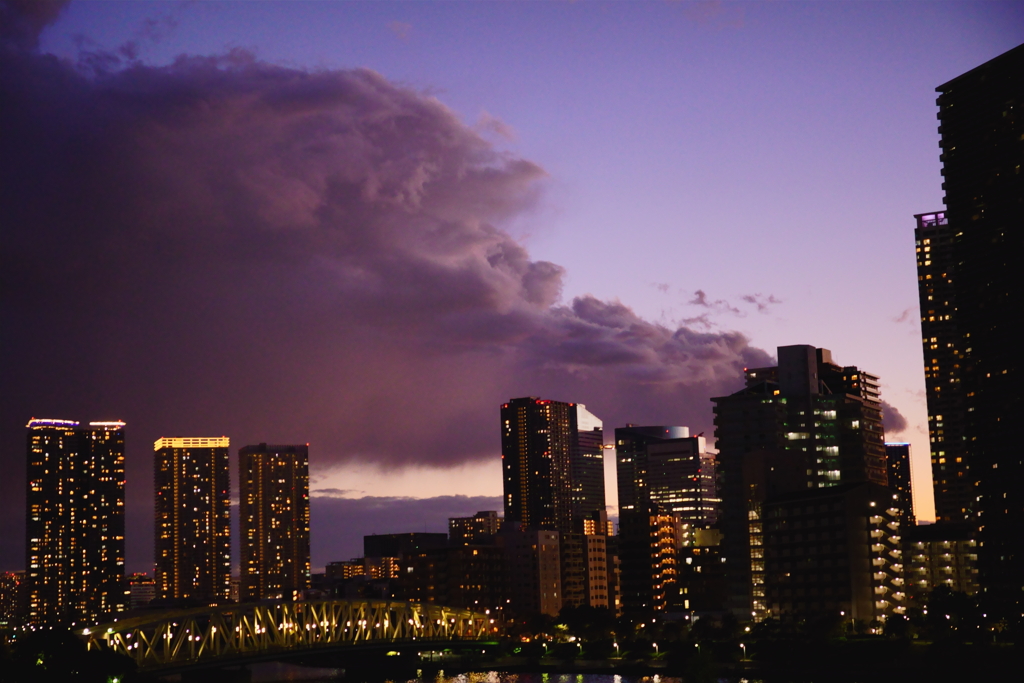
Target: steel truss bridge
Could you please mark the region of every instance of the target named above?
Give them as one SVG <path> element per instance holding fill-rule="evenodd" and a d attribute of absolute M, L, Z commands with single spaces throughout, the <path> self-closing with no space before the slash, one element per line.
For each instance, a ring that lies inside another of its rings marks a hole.
<path fill-rule="evenodd" d="M 319 600 L 298 602 L 269 602 L 189 609 L 134 617 L 86 629 L 80 632 L 89 649 L 107 648 L 134 659 L 140 671 L 153 672 L 229 665 L 357 647 L 371 648 L 405 644 L 425 646 L 472 641 L 482 644 L 495 642 L 500 634 L 498 623 L 486 614 L 430 604 L 384 601 Z"/>

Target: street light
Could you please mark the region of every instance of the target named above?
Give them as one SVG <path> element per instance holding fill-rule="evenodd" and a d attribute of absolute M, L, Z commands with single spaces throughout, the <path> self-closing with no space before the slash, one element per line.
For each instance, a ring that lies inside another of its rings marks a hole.
<path fill-rule="evenodd" d="M 743 656 L 740 661 L 745 661 L 746 659 L 746 647 L 745 643 L 740 643 L 740 647 L 741 647 L 743 652 Z"/>
<path fill-rule="evenodd" d="M 617 642 L 613 642 L 613 646 L 614 646 L 616 652 L 616 656 L 619 656 L 620 648 L 619 650 L 619 645 Z"/>
<path fill-rule="evenodd" d="M 659 654 L 659 649 L 657 643 L 652 643 L 653 646 L 656 652 L 656 654 Z"/>

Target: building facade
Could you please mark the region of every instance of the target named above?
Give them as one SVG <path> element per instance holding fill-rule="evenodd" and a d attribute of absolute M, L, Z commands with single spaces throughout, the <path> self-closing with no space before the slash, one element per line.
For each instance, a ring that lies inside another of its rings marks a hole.
<path fill-rule="evenodd" d="M 0 631 L 12 630 L 22 624 L 23 611 L 22 606 L 23 602 L 22 598 L 24 586 L 24 572 L 0 572 Z"/>
<path fill-rule="evenodd" d="M 130 608 L 133 609 L 146 606 L 156 598 L 156 582 L 150 574 L 142 573 L 134 573 L 127 576 L 127 582 L 129 587 L 130 601 Z"/>
<path fill-rule="evenodd" d="M 625 613 L 641 617 L 659 613 L 682 611 L 685 597 L 682 592 L 680 561 L 683 544 L 683 530 L 680 515 L 660 509 L 657 505 L 648 504 L 645 510 L 636 509 L 620 512 L 620 531 L 618 539 L 622 608 Z"/>
<path fill-rule="evenodd" d="M 552 529 L 567 533 L 573 530 L 575 521 L 588 513 L 605 510 L 603 466 L 603 434 L 601 422 L 580 404 L 569 403 L 526 397 L 511 400 L 501 406 L 502 438 L 502 459 L 505 520 L 530 528 Z"/>
<path fill-rule="evenodd" d="M 911 462 L 911 445 L 907 443 L 885 443 L 889 488 L 898 496 L 902 514 L 901 524 L 907 529 L 916 525 L 912 485 Z"/>
<path fill-rule="evenodd" d="M 601 420 L 587 410 L 583 404 L 576 404 L 576 432 L 573 446 L 570 453 L 571 514 L 573 520 L 579 520 L 594 512 L 606 512 L 603 424 Z"/>
<path fill-rule="evenodd" d="M 649 446 L 673 439 L 689 438 L 689 431 L 686 427 L 676 426 L 642 426 L 627 424 L 627 426 L 615 429 L 616 468 L 619 510 L 644 509 L 650 500 L 647 477 L 647 455 Z"/>
<path fill-rule="evenodd" d="M 829 351 L 806 345 L 778 347 L 779 366 L 746 370 L 746 387 L 730 396 L 713 398 L 718 454 L 720 492 L 723 502 L 718 525 L 723 534 L 721 550 L 724 559 L 729 609 L 740 618 L 763 619 L 767 614 L 763 552 L 763 505 L 777 496 L 852 483 L 868 482 L 887 488 L 888 480 L 878 378 L 855 367 L 835 364 Z"/>
<path fill-rule="evenodd" d="M 453 546 L 466 545 L 491 545 L 501 526 L 502 520 L 495 511 L 479 511 L 473 517 L 449 518 L 449 544 Z"/>
<path fill-rule="evenodd" d="M 369 558 L 375 558 L 386 557 L 399 558 L 406 554 L 432 548 L 446 547 L 448 543 L 448 535 L 443 533 L 410 532 L 408 533 L 384 534 L 376 534 L 364 536 L 364 557 Z"/>
<path fill-rule="evenodd" d="M 91 422 L 86 427 L 75 421 L 33 419 L 28 424 L 26 563 L 27 621 L 34 626 L 71 626 L 94 622 L 128 608 L 128 595 L 124 577 L 125 549 L 124 534 L 125 475 L 123 422 Z"/>
<path fill-rule="evenodd" d="M 230 440 L 226 437 L 164 437 L 155 442 L 154 488 L 155 492 L 155 576 L 158 598 L 163 600 L 190 601 L 206 604 L 223 604 L 231 599 L 230 487 L 229 454 Z"/>
<path fill-rule="evenodd" d="M 246 602 L 275 598 L 293 599 L 310 586 L 310 566 L 308 445 L 268 445 L 264 443 L 239 449 L 239 496 L 241 573 L 240 578 L 240 600 Z"/>
<path fill-rule="evenodd" d="M 953 321 L 958 353 L 963 412 L 953 415 L 929 404 L 930 422 L 947 426 L 961 419 L 966 452 L 952 456 L 947 450 L 935 480 L 965 480 L 974 493 L 966 496 L 970 520 L 978 529 L 979 578 L 982 588 L 996 603 L 1019 606 L 1024 580 L 1024 470 L 1015 423 L 1024 408 L 1024 384 L 1018 379 L 1022 369 L 1019 336 L 1012 330 L 1024 313 L 1024 288 L 1020 287 L 1016 257 L 1024 247 L 1024 84 L 1024 44 L 938 87 L 937 97 L 945 210 L 952 244 L 947 272 L 952 280 Z M 928 352 L 933 335 L 925 324 L 942 309 L 922 306 L 926 367 L 935 356 Z M 961 487 L 949 485 L 958 498 Z M 944 493 L 936 486 L 936 503 Z M 962 463 L 951 462 L 951 457 L 963 458 Z M 1018 607 L 1007 607 L 1012 613 L 1019 613 Z"/>
<path fill-rule="evenodd" d="M 498 536 L 499 544 L 503 550 L 508 580 L 507 614 L 520 617 L 540 613 L 555 617 L 563 606 L 561 574 L 560 534 L 557 530 L 539 529 L 517 529 L 507 525 Z"/>
<path fill-rule="evenodd" d="M 974 537 L 974 528 L 967 524 L 955 524 L 940 522 L 935 524 L 918 526 L 906 530 L 903 537 L 904 575 L 906 582 L 909 603 L 918 606 L 926 605 L 931 591 L 941 586 L 952 591 L 973 595 L 978 591 L 977 543 Z"/>
<path fill-rule="evenodd" d="M 881 623 L 890 616 L 905 613 L 907 601 L 900 533 L 901 510 L 896 496 L 888 488 L 869 483 L 854 483 L 784 495 L 765 502 L 763 506 L 766 615 L 786 622 L 826 617 Z"/>
<path fill-rule="evenodd" d="M 917 223 L 915 234 L 926 392 L 929 417 L 928 422 L 936 521 L 943 523 L 966 523 L 972 521 L 976 513 L 976 493 L 968 453 L 964 389 L 961 379 L 964 348 L 962 334 L 959 330 L 954 275 L 957 259 L 953 230 L 944 211 L 915 216 Z"/>
<path fill-rule="evenodd" d="M 648 502 L 654 503 L 661 509 L 678 515 L 686 532 L 685 545 L 693 530 L 711 528 L 717 523 L 720 501 L 717 491 L 716 464 L 715 451 L 707 449 L 705 437 L 701 436 L 691 437 L 686 437 L 648 444 L 646 458 L 646 483 L 641 489 L 648 497 Z"/>

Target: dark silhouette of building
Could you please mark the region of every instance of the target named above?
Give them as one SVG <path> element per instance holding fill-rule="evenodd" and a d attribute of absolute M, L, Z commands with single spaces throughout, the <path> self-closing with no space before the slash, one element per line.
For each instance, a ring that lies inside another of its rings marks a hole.
<path fill-rule="evenodd" d="M 225 437 L 174 437 L 158 439 L 155 443 L 155 575 L 158 599 L 168 601 L 222 604 L 231 600 L 229 439 Z"/>
<path fill-rule="evenodd" d="M 576 532 L 560 534 L 560 553 L 563 605 L 576 607 L 585 606 L 611 609 L 615 605 L 614 582 L 610 574 L 613 561 L 609 555 L 607 514 L 603 512 L 592 512 L 587 520 L 576 520 Z"/>
<path fill-rule="evenodd" d="M 1024 465 L 1015 424 L 1024 407 L 1019 335 L 1012 330 L 1024 314 L 1024 292 L 1017 273 L 1017 257 L 1024 245 L 1024 48 L 1024 44 L 937 87 L 946 212 L 918 216 L 918 256 L 926 371 L 929 375 L 929 421 L 931 429 L 937 513 L 942 521 L 972 521 L 978 528 L 979 578 L 983 589 L 1005 604 L 1020 602 L 1024 574 Z M 949 329 L 939 328 L 939 322 L 950 322 Z"/>
<path fill-rule="evenodd" d="M 787 494 L 765 501 L 762 508 L 767 615 L 785 621 L 809 620 L 826 617 L 882 622 L 889 616 L 905 613 L 906 593 L 904 587 L 900 527 L 901 510 L 896 495 L 885 487 L 863 482 Z"/>
<path fill-rule="evenodd" d="M 570 456 L 571 515 L 573 521 L 582 519 L 592 513 L 606 511 L 603 426 L 602 422 L 581 404 L 576 404 L 577 418 L 575 440 Z"/>
<path fill-rule="evenodd" d="M 618 547 L 620 566 L 622 608 L 624 613 L 640 617 L 659 613 L 681 611 L 684 599 L 681 591 L 680 574 L 680 551 L 683 545 L 683 529 L 679 515 L 662 509 L 649 503 L 644 510 L 636 508 L 620 512 Z"/>
<path fill-rule="evenodd" d="M 605 510 L 603 467 L 603 439 L 600 421 L 586 410 L 584 405 L 528 397 L 513 399 L 501 407 L 502 435 L 502 456 L 505 520 L 517 523 L 526 528 L 553 529 L 568 533 L 574 530 L 573 521 L 588 513 Z"/>
<path fill-rule="evenodd" d="M 564 604 L 561 580 L 560 534 L 557 530 L 539 529 L 523 529 L 506 523 L 498 536 L 498 542 L 502 549 L 508 580 L 507 614 L 519 617 L 541 613 L 556 617 Z"/>
<path fill-rule="evenodd" d="M 444 533 L 412 532 L 408 533 L 384 534 L 376 534 L 364 536 L 364 557 L 369 558 L 381 558 L 385 557 L 400 558 L 407 554 L 420 551 L 426 549 L 444 547 L 448 545 L 448 535 Z"/>
<path fill-rule="evenodd" d="M 941 523 L 964 523 L 973 519 L 976 509 L 975 479 L 972 475 L 966 432 L 966 416 L 963 385 L 961 381 L 964 345 L 959 326 L 954 279 L 957 257 L 952 226 L 944 212 L 915 215 L 917 223 L 915 232 L 926 393 L 929 416 L 928 422 L 936 520 Z"/>
<path fill-rule="evenodd" d="M 240 601 L 247 602 L 271 598 L 294 599 L 303 590 L 309 588 L 310 568 L 308 445 L 270 445 L 262 444 L 242 447 L 239 452 L 239 477 L 240 487 L 239 512 L 241 568 L 240 583 Z"/>
<path fill-rule="evenodd" d="M 916 525 L 916 519 L 913 502 L 910 447 L 910 443 L 885 443 L 888 472 L 889 488 L 898 496 L 902 514 L 901 524 L 908 528 Z"/>
<path fill-rule="evenodd" d="M 397 596 L 410 601 L 468 608 L 496 615 L 503 613 L 508 601 L 506 559 L 503 548 L 493 545 L 463 545 L 424 549 L 408 553 L 401 560 L 397 577 Z"/>
<path fill-rule="evenodd" d="M 690 437 L 687 427 L 673 426 L 640 426 L 629 424 L 625 427 L 615 429 L 616 466 L 619 510 L 645 509 L 650 501 L 647 478 L 647 450 L 649 445 L 663 442 L 667 440 Z"/>
<path fill-rule="evenodd" d="M 921 525 L 905 529 L 903 533 L 903 553 L 908 603 L 920 607 L 925 606 L 932 590 L 939 587 L 972 595 L 978 591 L 977 544 L 974 538 L 974 528 L 966 523 L 955 524 L 946 522 L 940 522 L 930 525 Z"/>
<path fill-rule="evenodd" d="M 28 424 L 26 562 L 27 622 L 36 626 L 73 625 L 91 623 L 128 608 L 128 595 L 124 577 L 125 548 L 124 535 L 125 473 L 124 422 L 93 422 L 83 427 L 77 421 L 32 419 Z"/>
<path fill-rule="evenodd" d="M 687 427 L 629 425 L 615 430 L 615 437 L 620 508 L 618 548 L 620 567 L 622 608 L 625 613 L 641 616 L 656 613 L 683 611 L 689 600 L 682 592 L 688 588 L 680 582 L 680 552 L 685 547 L 693 545 L 695 530 L 712 527 L 718 521 L 719 505 L 714 452 L 708 450 L 703 436 L 690 437 Z"/>
<path fill-rule="evenodd" d="M 707 450 L 704 436 L 669 439 L 647 445 L 645 485 L 637 488 L 647 495 L 647 502 L 656 504 L 661 509 L 678 515 L 683 526 L 685 544 L 694 529 L 710 528 L 717 522 L 720 502 L 717 493 L 716 464 L 715 452 Z"/>
<path fill-rule="evenodd" d="M 23 616 L 22 597 L 24 590 L 24 572 L 0 572 L 0 631 L 12 630 L 22 625 Z"/>
<path fill-rule="evenodd" d="M 502 520 L 495 511 L 482 511 L 476 513 L 473 517 L 449 518 L 449 544 L 453 546 L 468 545 L 488 545 L 492 543 L 494 537 L 500 529 Z"/>
<path fill-rule="evenodd" d="M 615 430 L 616 462 L 619 497 L 619 510 L 645 509 L 652 503 L 680 515 L 684 523 L 695 528 L 708 528 L 717 521 L 719 502 L 717 495 L 715 452 L 708 450 L 703 436 L 690 437 L 688 427 L 670 426 L 644 426 L 628 425 Z"/>
<path fill-rule="evenodd" d="M 762 505 L 780 495 L 864 481 L 888 486 L 878 378 L 855 367 L 833 364 L 830 351 L 805 345 L 778 347 L 779 366 L 746 370 L 746 387 L 730 396 L 713 398 L 717 441 L 719 481 L 722 506 L 719 522 L 728 591 L 728 608 L 740 618 L 762 619 L 767 613 L 764 580 Z"/>

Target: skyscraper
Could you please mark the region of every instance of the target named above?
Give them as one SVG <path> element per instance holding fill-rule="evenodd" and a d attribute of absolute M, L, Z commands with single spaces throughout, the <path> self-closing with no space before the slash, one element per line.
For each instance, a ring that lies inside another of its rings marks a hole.
<path fill-rule="evenodd" d="M 663 442 L 667 440 L 690 437 L 687 427 L 673 426 L 640 426 L 629 424 L 625 427 L 615 429 L 616 468 L 618 493 L 618 506 L 620 511 L 636 509 L 638 505 L 644 511 L 649 500 L 647 489 L 647 450 L 649 445 Z"/>
<path fill-rule="evenodd" d="M 155 555 L 157 594 L 159 599 L 186 600 L 214 604 L 228 602 L 231 589 L 229 439 L 225 437 L 199 438 L 159 438 L 154 444 L 155 456 L 154 478 L 155 498 Z"/>
<path fill-rule="evenodd" d="M 592 513 L 606 511 L 603 428 L 602 421 L 588 411 L 584 405 L 576 404 L 576 439 L 570 454 L 570 477 L 572 508 L 571 513 L 573 520 L 579 520 Z"/>
<path fill-rule="evenodd" d="M 243 447 L 239 452 L 240 496 L 239 500 L 241 569 L 240 601 L 247 602 L 271 598 L 293 599 L 297 592 L 309 587 L 310 567 L 308 445 L 269 445 L 263 444 Z"/>
<path fill-rule="evenodd" d="M 721 485 L 722 509 L 719 526 L 723 533 L 722 551 L 725 558 L 730 608 L 737 616 L 761 618 L 767 614 L 764 587 L 764 537 L 762 505 L 780 495 L 850 483 L 868 482 L 888 486 L 878 378 L 853 366 L 835 365 L 830 351 L 805 345 L 778 347 L 779 366 L 746 370 L 747 387 L 729 396 L 713 398 Z"/>
<path fill-rule="evenodd" d="M 650 502 L 656 504 L 663 511 L 677 514 L 687 535 L 695 528 L 709 528 L 717 522 L 720 501 L 717 494 L 716 467 L 715 451 L 708 451 L 704 436 L 687 436 L 675 439 L 670 439 L 647 445 L 645 483 L 644 489 Z"/>
<path fill-rule="evenodd" d="M 693 544 L 693 530 L 708 528 L 717 522 L 719 504 L 714 453 L 707 450 L 704 436 L 691 437 L 687 427 L 628 425 L 615 430 L 615 437 L 619 498 L 619 556 L 621 563 L 621 598 L 624 611 L 637 615 L 683 608 L 686 603 L 679 580 L 679 549 Z"/>
<path fill-rule="evenodd" d="M 897 496 L 902 515 L 901 522 L 904 526 L 916 526 L 916 517 L 914 511 L 911 471 L 910 443 L 885 443 L 888 472 L 889 487 Z"/>
<path fill-rule="evenodd" d="M 573 532 L 573 520 L 591 512 L 604 511 L 603 460 L 601 422 L 580 404 L 568 403 L 527 397 L 514 399 L 501 407 L 502 435 L 502 456 L 505 520 L 518 523 L 525 528 L 555 529 L 564 532 Z"/>
<path fill-rule="evenodd" d="M 926 372 L 935 373 L 933 350 L 945 352 L 941 335 L 931 331 L 932 317 L 947 316 L 954 325 L 952 344 L 960 357 L 949 357 L 946 364 L 959 362 L 959 377 L 946 376 L 939 360 L 939 379 L 961 383 L 962 411 L 953 412 L 929 393 L 929 414 L 932 436 L 957 436 L 962 428 L 965 451 L 951 450 L 948 437 L 944 442 L 933 441 L 937 506 L 957 514 L 957 503 L 945 504 L 947 495 L 976 517 L 980 584 L 984 590 L 1018 603 L 1024 581 L 1024 466 L 1016 423 L 1024 408 L 1024 388 L 1018 374 L 1022 371 L 1019 335 L 1012 330 L 1024 314 L 1024 290 L 1019 281 L 1017 258 L 1024 245 L 1024 70 L 1024 44 L 937 87 L 946 211 L 946 236 L 951 249 L 930 252 L 949 280 L 953 312 L 929 305 L 928 278 L 927 259 L 919 259 Z M 919 238 L 922 256 L 929 245 Z M 941 348 L 930 349 L 934 337 Z"/>
<path fill-rule="evenodd" d="M 127 608 L 127 588 L 124 581 L 124 521 L 125 483 L 123 422 L 92 422 L 85 428 L 75 421 L 33 419 L 28 424 L 26 571 L 29 623 L 36 625 L 71 625 L 91 623 Z"/>
<path fill-rule="evenodd" d="M 954 281 L 955 264 L 958 258 L 955 251 L 953 230 L 944 212 L 916 215 L 917 226 L 915 231 L 926 392 L 929 417 L 928 422 L 936 521 L 940 523 L 963 523 L 973 519 L 976 509 L 975 480 L 972 476 L 966 432 L 967 416 L 964 403 L 964 389 L 961 381 L 963 358 L 963 338 L 959 328 Z"/>

